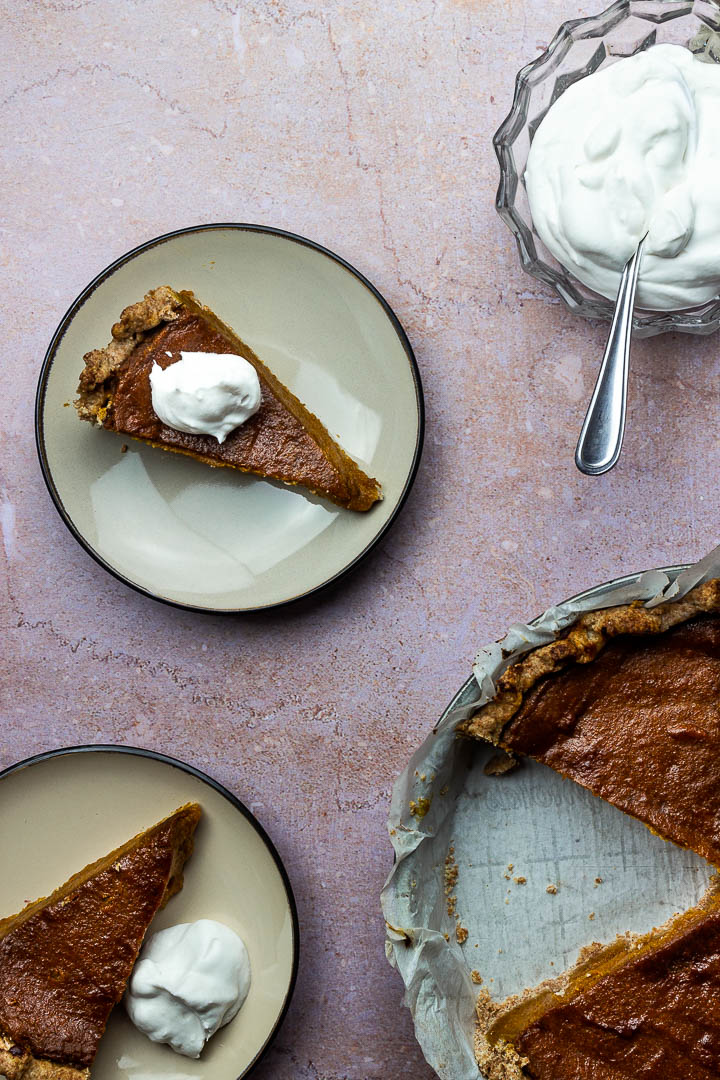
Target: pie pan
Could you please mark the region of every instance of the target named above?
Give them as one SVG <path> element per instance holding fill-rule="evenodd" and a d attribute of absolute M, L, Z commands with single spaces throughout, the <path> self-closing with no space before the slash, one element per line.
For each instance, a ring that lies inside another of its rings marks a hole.
<path fill-rule="evenodd" d="M 257 225 L 214 224 L 180 230 L 151 240 L 118 259 L 86 287 L 63 318 L 49 346 L 40 376 L 36 404 L 36 439 L 43 476 L 62 519 L 87 552 L 117 578 L 148 596 L 188 609 L 237 613 L 271 607 L 308 595 L 342 576 L 367 555 L 396 519 L 415 478 L 423 442 L 424 410 L 420 377 L 410 343 L 388 304 L 364 277 L 338 256 L 302 237 Z M 182 455 L 165 453 L 79 420 L 72 405 L 85 351 L 106 345 L 121 310 L 161 283 L 190 290 L 238 333 L 383 487 L 384 500 L 365 513 L 347 511 L 301 490 L 228 469 L 214 469 Z"/>
<path fill-rule="evenodd" d="M 252 971 L 250 992 L 237 1017 L 210 1040 L 198 1061 L 182 1057 L 168 1047 L 151 1042 L 132 1025 L 121 1004 L 113 1010 L 92 1071 L 93 1080 L 235 1080 L 247 1075 L 269 1046 L 287 1010 L 294 987 L 298 962 L 298 920 L 291 886 L 275 847 L 248 809 L 219 783 L 188 765 L 160 754 L 128 747 L 99 745 L 56 749 L 11 766 L 0 774 L 0 865 L 7 869 L 0 876 L 0 917 L 16 913 L 28 902 L 49 893 L 81 868 L 188 801 L 198 801 L 204 812 L 196 833 L 195 851 L 186 866 L 184 887 L 153 920 L 151 931 L 200 918 L 218 919 L 239 933 L 247 945 Z"/>
<path fill-rule="evenodd" d="M 581 612 L 655 597 L 677 579 L 679 590 L 720 574 L 720 548 L 694 567 L 675 567 L 629 575 L 580 594 L 525 626 L 513 626 L 505 639 L 480 651 L 473 676 L 463 685 L 427 739 L 413 755 L 394 786 L 389 825 L 396 861 L 382 895 L 389 960 L 400 971 L 422 1051 L 442 1080 L 477 1080 L 481 1076 L 473 1054 L 474 1010 L 479 986 L 471 973 L 476 972 L 497 1002 L 566 970 L 590 942 L 611 942 L 619 932 L 644 932 L 697 903 L 712 875 L 712 867 L 697 855 L 660 839 L 641 823 L 544 766 L 528 760 L 507 776 L 485 776 L 484 766 L 498 751 L 487 744 L 456 737 L 456 726 L 474 713 L 500 670 L 527 649 L 550 640 Z M 455 911 L 468 939 L 457 938 Z"/>

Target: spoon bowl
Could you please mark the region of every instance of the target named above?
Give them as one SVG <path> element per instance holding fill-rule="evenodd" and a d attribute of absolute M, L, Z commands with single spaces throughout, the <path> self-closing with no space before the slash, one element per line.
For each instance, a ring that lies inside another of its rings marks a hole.
<path fill-rule="evenodd" d="M 598 376 L 576 448 L 575 461 L 577 468 L 586 475 L 600 475 L 612 469 L 619 459 L 625 430 L 628 377 L 633 315 L 639 268 L 647 232 L 640 241 L 634 254 L 625 265 L 621 278 L 611 327 Z"/>

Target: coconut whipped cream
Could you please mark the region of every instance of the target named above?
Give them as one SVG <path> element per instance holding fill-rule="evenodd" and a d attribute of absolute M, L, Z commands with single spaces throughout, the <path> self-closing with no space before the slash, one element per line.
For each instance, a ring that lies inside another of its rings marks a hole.
<path fill-rule="evenodd" d="M 188 924 L 180 924 L 153 934 L 144 945 L 129 982 L 125 998 L 126 1009 L 133 1023 L 154 1042 L 168 1043 L 176 1052 L 197 1059 L 207 1040 L 236 1015 L 248 993 L 251 975 L 248 954 L 242 939 L 224 924 L 204 919 Z"/>
<path fill-rule="evenodd" d="M 150 376 L 153 409 L 163 423 L 181 432 L 212 435 L 222 444 L 229 433 L 249 419 L 261 406 L 261 390 L 257 372 L 251 363 L 239 355 L 196 352 L 180 352 L 181 359 L 163 369 L 154 362 Z"/>
<path fill-rule="evenodd" d="M 701 305 L 720 292 L 720 65 L 700 62 L 683 46 L 662 44 L 615 63 L 572 84 L 551 107 L 533 137 L 525 177 L 534 227 L 549 250 L 574 276 L 594 290 L 614 300 L 623 267 L 647 232 L 640 270 L 637 303 L 643 308 L 669 310 Z"/>

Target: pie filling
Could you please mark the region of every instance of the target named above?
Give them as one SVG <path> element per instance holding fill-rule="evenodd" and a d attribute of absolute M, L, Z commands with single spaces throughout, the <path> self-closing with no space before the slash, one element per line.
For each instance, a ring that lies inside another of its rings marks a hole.
<path fill-rule="evenodd" d="M 540 992 L 499 1018 L 487 1033 L 490 1043 L 510 1042 L 524 1063 L 524 1074 L 538 1080 L 710 1080 L 720 1075 L 720 914 L 717 894 L 708 911 L 689 913 L 674 920 L 666 932 L 655 932 L 638 941 L 626 940 L 619 948 L 609 947 L 570 975 L 570 990 L 562 994 Z"/>

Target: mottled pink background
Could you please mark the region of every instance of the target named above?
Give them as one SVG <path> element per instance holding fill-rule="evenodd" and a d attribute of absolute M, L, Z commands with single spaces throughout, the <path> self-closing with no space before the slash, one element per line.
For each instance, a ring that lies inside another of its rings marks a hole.
<path fill-rule="evenodd" d="M 257 1080 L 430 1080 L 402 1001 L 402 983 L 386 964 L 378 896 L 392 858 L 384 827 L 393 778 L 469 672 L 475 648 L 554 601 L 625 571 L 697 558 L 717 541 L 719 342 L 670 336 L 635 345 L 627 433 L 622 463 L 607 478 L 583 479 L 572 464 L 574 446 L 606 332 L 571 315 L 520 270 L 513 242 L 492 208 L 497 170 L 489 138 L 509 107 L 516 68 L 540 52 L 563 19 L 595 11 L 600 3 L 536 0 L 400 0 L 393 4 L 199 0 L 3 0 L 3 117 L 9 133 L 2 186 L 3 360 L 0 483 L 3 564 L 0 768 L 41 749 L 90 741 L 126 743 L 164 750 L 209 771 L 252 807 L 275 840 L 295 885 L 303 936 L 302 963 L 293 1006 Z M 379 549 L 342 587 L 300 608 L 246 618 L 215 618 L 183 613 L 142 598 L 105 574 L 78 546 L 60 522 L 41 480 L 33 439 L 33 401 L 38 372 L 50 335 L 72 299 L 99 270 L 131 247 L 169 229 L 216 220 L 268 223 L 306 235 L 344 256 L 374 282 L 395 309 L 415 347 L 427 395 L 427 439 L 417 482 L 399 522 Z"/>

